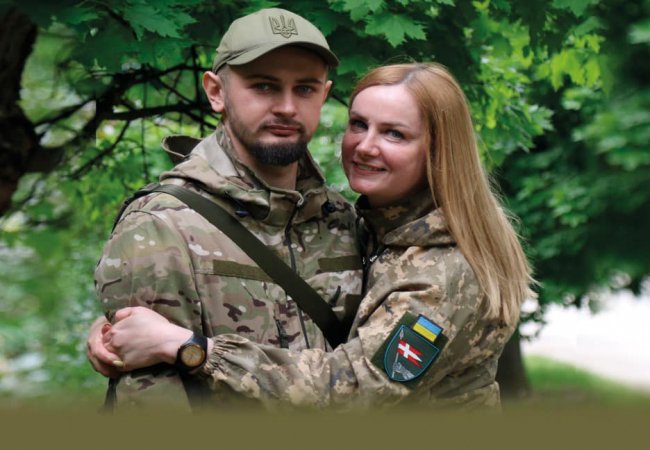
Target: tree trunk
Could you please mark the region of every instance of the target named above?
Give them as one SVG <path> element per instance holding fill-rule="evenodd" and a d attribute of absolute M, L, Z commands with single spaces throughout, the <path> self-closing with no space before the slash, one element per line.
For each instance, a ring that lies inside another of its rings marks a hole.
<path fill-rule="evenodd" d="M 31 159 L 39 150 L 39 140 L 34 130 L 34 126 L 25 115 L 19 104 L 21 79 L 26 60 L 31 53 L 36 38 L 37 28 L 25 15 L 12 8 L 0 11 L 0 167 L 0 216 L 4 214 L 10 206 L 11 198 L 17 187 L 19 179 L 27 172 Z"/>
<path fill-rule="evenodd" d="M 506 345 L 500 359 L 496 378 L 500 386 L 502 398 L 508 400 L 523 398 L 530 394 L 530 385 L 528 380 L 523 362 L 520 341 L 520 336 L 518 328 Z"/>

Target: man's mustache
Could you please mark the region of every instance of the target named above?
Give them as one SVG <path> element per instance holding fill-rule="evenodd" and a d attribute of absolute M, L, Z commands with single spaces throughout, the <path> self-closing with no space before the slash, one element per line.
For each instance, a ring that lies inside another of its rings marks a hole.
<path fill-rule="evenodd" d="M 262 124 L 262 128 L 277 126 L 284 126 L 296 128 L 302 133 L 304 132 L 304 126 L 302 123 L 289 119 L 277 119 L 265 122 Z"/>

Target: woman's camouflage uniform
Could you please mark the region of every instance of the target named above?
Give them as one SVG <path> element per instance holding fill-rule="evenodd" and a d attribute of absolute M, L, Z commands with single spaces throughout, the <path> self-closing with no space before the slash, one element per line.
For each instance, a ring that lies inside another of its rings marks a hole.
<path fill-rule="evenodd" d="M 298 352 L 257 345 L 244 337 L 233 335 L 221 335 L 214 338 L 214 348 L 202 372 L 216 390 L 227 387 L 276 407 L 286 404 L 321 407 L 366 408 L 377 405 L 389 406 L 407 400 L 420 406 L 462 405 L 466 407 L 499 405 L 499 390 L 495 378 L 498 358 L 514 328 L 495 320 L 485 320 L 482 309 L 485 301 L 472 270 L 448 233 L 441 210 L 433 210 L 429 192 L 424 192 L 402 205 L 373 210 L 360 210 L 374 237 L 377 244 L 371 246 L 368 255 L 372 263 L 367 274 L 368 291 L 361 303 L 348 342 L 327 353 L 320 348 Z M 396 329 L 396 324 L 406 313 L 424 316 L 441 327 L 446 341 L 437 358 L 420 377 L 407 383 L 389 380 L 386 369 L 372 362 L 385 356 L 380 349 Z"/>
<path fill-rule="evenodd" d="M 298 310 L 295 303 L 225 235 L 174 197 L 164 194 L 154 194 L 135 200 L 126 210 L 106 246 L 95 272 L 97 294 L 110 321 L 116 310 L 128 306 L 148 306 L 181 326 L 209 336 L 227 333 L 238 333 L 251 341 L 298 351 L 307 348 L 326 350 L 326 343 L 321 332 L 309 318 Z M 183 185 L 201 193 L 235 214 L 246 227 L 290 265 L 341 315 L 354 313 L 360 299 L 361 287 L 361 264 L 354 238 L 354 210 L 340 195 L 326 188 L 322 175 L 309 156 L 301 159 L 296 191 L 270 188 L 236 159 L 225 131 L 220 126 L 213 135 L 200 142 L 183 137 L 170 138 L 163 144 L 172 152 L 185 153 L 181 147 L 195 147 L 189 158 L 161 177 L 162 182 Z M 117 384 L 117 407 L 140 406 L 178 401 L 183 408 L 188 406 L 183 386 L 175 370 L 168 365 L 126 373 Z"/>

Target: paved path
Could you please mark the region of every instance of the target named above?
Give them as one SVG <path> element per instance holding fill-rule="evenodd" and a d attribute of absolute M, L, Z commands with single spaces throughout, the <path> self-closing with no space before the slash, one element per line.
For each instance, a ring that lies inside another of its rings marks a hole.
<path fill-rule="evenodd" d="M 548 309 L 546 317 L 549 322 L 542 330 L 538 338 L 529 343 L 522 343 L 523 354 L 540 355 L 570 364 L 624 384 L 650 392 L 650 294 L 638 299 L 627 293 L 620 293 L 613 296 L 605 302 L 604 310 L 594 315 L 587 309 L 553 307 Z"/>

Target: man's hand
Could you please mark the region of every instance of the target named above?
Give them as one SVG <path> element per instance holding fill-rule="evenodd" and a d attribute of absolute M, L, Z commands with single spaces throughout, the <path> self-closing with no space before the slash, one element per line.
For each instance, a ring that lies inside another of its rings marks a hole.
<path fill-rule="evenodd" d="M 102 336 L 112 325 L 101 315 L 91 326 L 87 341 L 87 357 L 92 366 L 96 371 L 105 376 L 111 378 L 117 378 L 120 373 L 118 366 L 122 365 L 122 362 L 116 354 L 110 351 L 104 344 Z"/>
<path fill-rule="evenodd" d="M 106 329 L 102 336 L 104 347 L 118 354 L 123 364 L 122 371 L 128 371 L 157 364 L 162 362 L 171 364 L 175 362 L 178 348 L 191 337 L 192 331 L 173 324 L 161 315 L 150 309 L 143 307 L 127 307 L 116 312 L 114 325 Z"/>

